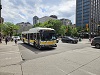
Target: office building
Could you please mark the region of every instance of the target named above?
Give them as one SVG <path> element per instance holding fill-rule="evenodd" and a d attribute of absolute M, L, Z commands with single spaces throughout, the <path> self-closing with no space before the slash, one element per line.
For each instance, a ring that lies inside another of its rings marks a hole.
<path fill-rule="evenodd" d="M 72 24 L 71 20 L 63 18 L 61 19 L 57 19 L 57 16 L 55 15 L 49 15 L 51 16 L 46 16 L 39 18 L 36 16 L 33 17 L 33 25 L 38 23 L 42 23 L 46 22 L 50 20 L 59 20 L 63 23 L 62 24 L 67 26 L 68 25 L 72 25 Z"/>
<path fill-rule="evenodd" d="M 17 31 L 18 34 L 24 32 L 22 31 L 27 31 L 34 26 L 31 26 L 33 25 L 28 22 L 23 22 L 15 24 L 20 27 L 19 28 Z"/>
<path fill-rule="evenodd" d="M 71 20 L 67 19 L 63 19 L 65 18 L 59 20 L 61 21 L 63 25 L 67 26 L 68 25 L 72 25 L 72 24 Z"/>
<path fill-rule="evenodd" d="M 98 25 L 100 25 L 100 0 L 76 0 L 76 26 L 82 26 L 80 27 L 85 28 L 87 25 L 89 28 L 90 32 L 98 32 Z"/>
<path fill-rule="evenodd" d="M 43 23 L 48 21 L 52 19 L 53 20 L 58 20 L 56 18 L 52 18 L 55 16 L 52 17 L 48 16 L 46 16 L 39 18 L 36 16 L 34 16 L 33 19 L 33 25 L 37 24 L 38 23 Z"/>
<path fill-rule="evenodd" d="M 43 16 L 45 17 L 39 18 L 39 23 L 43 23 L 48 21 L 52 19 L 52 20 L 56 20 L 58 19 L 51 17 L 47 16 Z"/>

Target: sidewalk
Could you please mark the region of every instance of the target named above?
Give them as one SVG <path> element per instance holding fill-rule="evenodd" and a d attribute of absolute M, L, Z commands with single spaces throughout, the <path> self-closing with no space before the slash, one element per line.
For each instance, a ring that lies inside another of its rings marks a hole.
<path fill-rule="evenodd" d="M 18 64 L 22 61 L 20 53 L 17 45 L 16 46 L 14 42 L 8 42 L 7 46 L 5 43 L 5 41 L 1 41 L 3 42 L 0 44 L 0 75 L 16 75 L 17 74 L 21 75 L 21 71 L 20 64 Z M 3 69 L 5 70 L 2 70 Z"/>

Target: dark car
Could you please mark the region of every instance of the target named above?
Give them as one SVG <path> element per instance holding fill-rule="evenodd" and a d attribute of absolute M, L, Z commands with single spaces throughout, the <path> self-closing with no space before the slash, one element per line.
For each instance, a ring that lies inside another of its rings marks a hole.
<path fill-rule="evenodd" d="M 62 37 L 61 41 L 67 43 L 72 43 L 77 44 L 78 43 L 78 39 L 73 38 L 68 36 L 63 36 L 65 37 Z"/>
<path fill-rule="evenodd" d="M 100 36 L 93 38 L 92 42 L 91 43 L 92 46 L 94 46 L 99 49 L 100 47 Z"/>

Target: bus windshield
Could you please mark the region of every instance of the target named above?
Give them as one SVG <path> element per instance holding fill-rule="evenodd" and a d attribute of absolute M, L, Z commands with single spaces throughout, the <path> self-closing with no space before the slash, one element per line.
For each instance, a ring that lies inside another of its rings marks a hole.
<path fill-rule="evenodd" d="M 55 31 L 52 30 L 51 32 L 51 30 L 47 31 L 47 30 L 40 33 L 41 41 L 47 41 L 56 40 L 56 36 Z"/>

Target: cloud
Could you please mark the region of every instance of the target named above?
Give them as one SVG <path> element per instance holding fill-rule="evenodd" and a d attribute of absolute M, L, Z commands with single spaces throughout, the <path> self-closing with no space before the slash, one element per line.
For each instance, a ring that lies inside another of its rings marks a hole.
<path fill-rule="evenodd" d="M 2 16 L 4 19 L 4 20 L 8 22 L 8 21 L 11 22 L 15 23 L 24 22 L 28 22 L 32 23 L 33 17 L 33 16 L 37 15 L 39 17 L 54 15 L 57 15 L 59 19 L 60 18 L 66 18 L 72 20 L 73 23 L 75 23 L 75 4 L 76 0 L 3 0 L 2 3 L 2 8 L 3 6 L 2 12 Z"/>

